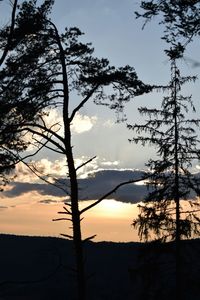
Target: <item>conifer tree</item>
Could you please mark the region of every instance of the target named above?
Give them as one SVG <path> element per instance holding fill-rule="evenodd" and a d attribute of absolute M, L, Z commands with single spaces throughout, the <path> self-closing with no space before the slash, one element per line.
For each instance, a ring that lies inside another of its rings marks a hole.
<path fill-rule="evenodd" d="M 188 238 L 199 236 L 199 206 L 198 199 L 199 191 L 199 177 L 190 173 L 195 159 L 199 159 L 198 138 L 197 130 L 199 126 L 199 119 L 189 118 L 189 108 L 195 112 L 191 97 L 186 97 L 182 96 L 181 91 L 182 86 L 189 81 L 195 81 L 195 77 L 181 77 L 178 65 L 178 61 L 183 58 L 187 47 L 200 32 L 200 1 L 170 0 L 149 0 L 140 2 L 141 11 L 135 13 L 137 18 L 144 18 L 144 26 L 153 19 L 158 20 L 158 24 L 163 27 L 163 33 L 161 37 L 167 44 L 167 49 L 165 51 L 168 56 L 171 66 L 171 81 L 168 87 L 170 95 L 164 98 L 160 110 L 141 110 L 141 113 L 147 114 L 150 119 L 148 125 L 153 126 L 145 131 L 150 133 L 149 139 L 142 141 L 143 145 L 148 142 L 156 146 L 160 160 L 151 161 L 147 164 L 151 171 L 152 178 L 149 182 L 149 186 L 151 190 L 149 195 L 145 201 L 145 205 L 141 207 L 141 213 L 136 221 L 134 219 L 134 226 L 139 226 L 139 231 L 140 237 L 149 238 L 149 232 L 153 231 L 156 236 L 162 240 L 175 240 L 176 248 L 176 298 L 179 299 L 181 290 L 180 285 L 180 242 L 181 238 Z M 193 199 L 189 201 L 192 192 L 193 190 Z M 136 138 L 136 143 L 140 140 Z M 182 201 L 182 199 L 187 199 L 187 201 Z"/>
<path fill-rule="evenodd" d="M 147 144 L 155 146 L 157 150 L 157 159 L 150 159 L 146 165 L 149 170 L 149 179 L 147 184 L 149 189 L 149 194 L 145 199 L 143 204 L 139 205 L 140 212 L 137 218 L 133 222 L 133 227 L 138 228 L 140 238 L 146 240 L 156 238 L 162 241 L 175 241 L 176 251 L 176 286 L 177 298 L 180 292 L 180 277 L 181 273 L 180 248 L 180 241 L 184 238 L 192 238 L 200 235 L 200 203 L 198 197 L 200 193 L 200 178 L 191 172 L 194 161 L 200 159 L 200 151 L 198 147 L 199 141 L 197 133 L 200 123 L 200 119 L 190 118 L 189 112 L 190 108 L 195 114 L 195 108 L 193 104 L 191 96 L 182 96 L 181 89 L 183 85 L 191 81 L 195 81 L 195 77 L 182 77 L 178 68 L 177 61 L 183 53 L 181 48 L 176 47 L 166 51 L 170 59 L 171 69 L 171 80 L 167 88 L 169 94 L 164 97 L 160 108 L 149 108 L 145 107 L 139 108 L 139 112 L 147 118 L 146 123 L 141 125 L 128 125 L 128 128 L 134 130 L 138 135 L 131 140 L 137 143 L 140 142 L 144 146 Z"/>

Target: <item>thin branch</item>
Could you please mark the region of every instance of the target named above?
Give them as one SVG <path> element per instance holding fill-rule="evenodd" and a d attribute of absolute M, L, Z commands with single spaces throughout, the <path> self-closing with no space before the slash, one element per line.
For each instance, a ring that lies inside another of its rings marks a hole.
<path fill-rule="evenodd" d="M 80 215 L 86 211 L 90 209 L 98 204 L 103 200 L 115 192 L 121 187 L 125 185 L 134 183 L 142 181 L 147 179 L 151 177 L 153 175 L 148 175 L 150 176 L 143 177 L 139 179 L 126 181 L 127 182 L 123 182 L 119 184 L 113 189 L 107 193 L 105 194 L 95 202 L 81 210 L 80 211 Z"/>
<path fill-rule="evenodd" d="M 63 188 L 60 186 L 49 181 L 37 173 L 39 172 L 32 164 L 32 168 L 27 162 L 24 161 L 25 158 L 21 158 L 19 155 L 15 155 L 11 150 L 7 149 L 4 147 L 2 147 L 2 148 L 10 153 L 19 160 L 14 164 L 13 164 L 10 166 L 14 165 L 13 166 L 20 162 L 24 163 L 31 171 L 34 175 L 35 175 L 40 179 L 48 184 L 49 184 L 61 190 L 68 195 L 69 195 L 68 191 Z M 26 159 L 28 157 L 34 156 L 34 154 L 27 156 L 26 155 Z M 39 152 L 39 148 L 36 152 L 36 153 Z M 63 207 L 64 209 L 68 211 L 67 209 Z M 56 180 L 54 177 L 53 179 L 56 181 Z M 66 202 L 65 205 L 67 205 L 68 204 Z M 71 206 L 69 203 L 68 205 Z"/>
<path fill-rule="evenodd" d="M 76 168 L 76 171 L 84 166 L 89 163 L 97 157 L 95 156 L 93 157 L 87 161 L 83 163 L 79 166 Z"/>
<path fill-rule="evenodd" d="M 82 240 L 83 243 L 91 240 L 95 238 L 97 235 L 95 235 L 97 234 L 93 235 L 84 239 L 85 240 Z"/>
<path fill-rule="evenodd" d="M 66 237 L 70 239 L 73 239 L 73 236 L 65 234 L 60 233 L 60 235 Z"/>
<path fill-rule="evenodd" d="M 64 205 L 63 208 L 67 213 L 71 213 Z M 72 205 L 69 203 L 65 202 L 64 204 L 70 207 L 70 209 Z"/>
<path fill-rule="evenodd" d="M 11 22 L 10 31 L 7 42 L 6 46 L 0 59 L 0 66 L 2 65 L 8 53 L 9 49 L 9 48 L 13 34 L 15 24 L 15 20 L 17 7 L 18 0 L 14 0 L 14 2 L 12 12 Z"/>
<path fill-rule="evenodd" d="M 49 133 L 53 136 L 57 138 L 59 140 L 64 144 L 64 139 L 58 134 L 54 131 L 52 129 L 54 126 L 59 125 L 60 127 L 60 123 L 58 122 L 54 124 L 49 128 L 47 128 L 46 125 L 28 123 L 20 124 L 15 125 L 18 126 L 22 126 L 22 125 L 24 126 L 37 127 L 42 130 Z M 29 128 L 25 129 L 28 130 L 29 130 Z M 37 135 L 37 132 L 36 133 Z"/>
<path fill-rule="evenodd" d="M 71 123 L 75 115 L 84 105 L 90 98 L 97 89 L 99 86 L 99 84 L 95 85 L 94 87 L 88 94 L 80 103 L 72 112 L 71 117 L 70 115 L 69 122 Z"/>
<path fill-rule="evenodd" d="M 39 144 L 44 146 L 46 148 L 50 150 L 59 154 L 63 154 L 63 152 L 58 150 L 54 148 L 52 148 L 49 146 L 47 146 L 48 141 L 44 143 L 43 143 L 35 138 L 31 138 L 34 140 Z"/>
<path fill-rule="evenodd" d="M 26 127 L 24 128 L 19 129 L 21 130 L 16 130 L 16 132 L 23 132 L 25 130 L 30 132 L 34 134 L 42 137 L 54 145 L 64 153 L 65 153 L 65 150 L 60 144 L 49 137 L 45 135 L 45 134 L 34 130 L 28 127 L 26 129 Z"/>
<path fill-rule="evenodd" d="M 63 207 L 64 210 L 65 208 L 65 211 L 60 211 L 56 213 L 60 214 L 67 214 L 72 215 L 72 211 L 71 213 L 67 208 Z"/>
<path fill-rule="evenodd" d="M 9 165 L 9 167 L 13 167 L 17 164 L 21 162 L 23 162 L 27 159 L 31 157 L 33 157 L 39 153 L 39 152 L 46 146 L 44 145 L 48 143 L 48 141 L 45 143 L 40 147 L 33 153 L 25 156 L 26 157 L 22 157 L 18 155 L 17 155 L 10 150 L 3 146 L 1 146 L 2 149 L 8 152 L 18 160 L 16 161 L 12 164 Z"/>
<path fill-rule="evenodd" d="M 200 209 L 196 209 L 198 210 L 184 211 L 180 211 L 180 214 L 188 214 L 193 213 L 200 212 Z"/>
<path fill-rule="evenodd" d="M 59 185 L 48 180 L 43 177 L 44 175 L 43 176 L 38 174 L 39 172 L 36 167 L 32 165 L 31 167 L 28 163 L 27 163 L 23 161 L 23 162 L 31 171 L 32 172 L 41 180 L 46 183 L 51 185 L 61 190 L 66 194 L 69 195 L 69 192 L 65 189 L 63 188 Z M 58 180 L 52 177 L 55 181 L 55 182 Z"/>
<path fill-rule="evenodd" d="M 60 92 L 64 93 L 63 89 L 62 88 L 58 89 L 60 88 L 56 88 L 49 90 L 48 94 L 49 93 L 53 93 Z M 63 94 L 60 96 L 63 97 Z M 53 83 L 55 83 L 54 81 Z M 57 96 L 57 95 L 56 94 L 56 96 Z"/>
<path fill-rule="evenodd" d="M 52 221 L 62 221 L 60 220 L 68 221 L 72 221 L 72 219 L 68 218 L 54 218 L 56 219 L 52 219 Z"/>
<path fill-rule="evenodd" d="M 63 81 L 61 80 L 52 80 L 51 83 L 55 84 L 59 84 L 63 85 Z"/>

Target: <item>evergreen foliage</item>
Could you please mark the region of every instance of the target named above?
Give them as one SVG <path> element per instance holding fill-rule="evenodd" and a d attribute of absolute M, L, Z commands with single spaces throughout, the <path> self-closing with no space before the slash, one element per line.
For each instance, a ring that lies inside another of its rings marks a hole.
<path fill-rule="evenodd" d="M 147 114 L 149 118 L 146 127 L 136 126 L 131 127 L 139 133 L 146 131 L 149 135 L 147 139 L 144 139 L 140 136 L 134 140 L 139 141 L 144 144 L 149 143 L 155 145 L 160 158 L 157 160 L 150 160 L 147 165 L 150 170 L 150 179 L 148 184 L 151 188 L 150 194 L 145 201 L 144 205 L 140 205 L 140 213 L 137 219 L 132 224 L 139 229 L 140 238 L 150 239 L 150 232 L 162 241 L 171 240 L 175 240 L 176 287 L 176 291 L 175 295 L 176 299 L 182 299 L 181 277 L 183 264 L 180 243 L 181 238 L 191 238 L 199 236 L 200 230 L 199 206 L 200 182 L 199 176 L 191 173 L 193 162 L 200 159 L 200 152 L 198 147 L 199 141 L 197 130 L 200 124 L 200 120 L 191 118 L 190 119 L 189 108 L 195 112 L 191 97 L 186 97 L 181 94 L 182 85 L 190 81 L 194 81 L 195 77 L 181 77 L 177 61 L 183 57 L 186 47 L 200 32 L 200 1 L 196 0 L 179 0 L 175 1 L 167 0 L 152 0 L 150 1 L 141 1 L 141 5 L 142 13 L 136 11 L 136 18 L 144 18 L 145 22 L 144 25 L 155 17 L 159 18 L 159 25 L 163 26 L 163 34 L 161 38 L 166 42 L 168 47 L 165 51 L 169 59 L 171 66 L 171 80 L 168 88 L 170 95 L 164 98 L 160 109 L 156 110 L 141 109 L 141 113 Z"/>
<path fill-rule="evenodd" d="M 8 146 L 8 144 L 11 149 L 15 149 L 17 151 L 24 150 L 24 146 L 18 138 L 18 136 L 14 134 L 9 134 L 4 132 L 7 110 L 3 104 L 1 108 L 0 119 L 0 128 L 3 128 L 2 133 L 0 136 L 0 145 L 2 145 L 3 149 L 0 148 L 0 191 L 2 190 L 4 185 L 8 182 L 8 175 L 14 167 L 14 163 L 16 162 L 15 156 L 4 148 L 4 145 Z M 4 40 L 4 48 L 0 50 L 0 71 L 6 58 L 9 52 L 9 49 L 12 37 L 15 24 L 15 19 L 18 1 L 19 0 L 14 0 L 13 3 L 11 15 L 11 21 L 10 25 L 7 30 L 7 35 L 5 39 Z"/>
<path fill-rule="evenodd" d="M 137 18 L 143 17 L 145 21 L 144 25 L 155 17 L 158 17 L 159 21 L 159 24 L 164 26 L 164 33 L 162 37 L 166 42 L 171 44 L 176 43 L 174 44 L 181 43 L 185 47 L 187 43 L 191 41 L 194 36 L 198 36 L 200 32 L 200 0 L 152 0 L 150 1 L 141 1 L 140 6 L 143 12 L 135 12 Z"/>
<path fill-rule="evenodd" d="M 141 239 L 149 240 L 151 232 L 160 240 L 171 240 L 183 238 L 189 238 L 200 235 L 200 226 L 198 214 L 200 204 L 198 198 L 194 197 L 194 199 L 189 201 L 193 191 L 198 196 L 200 192 L 199 188 L 200 178 L 191 172 L 193 162 L 200 159 L 200 151 L 198 148 L 199 139 L 195 130 L 200 126 L 200 119 L 195 119 L 187 117 L 191 108 L 194 114 L 195 109 L 190 96 L 182 96 L 181 91 L 182 85 L 190 81 L 195 81 L 195 77 L 182 77 L 176 61 L 173 57 L 171 61 L 171 80 L 167 88 L 169 95 L 164 97 L 160 108 L 150 109 L 146 107 L 139 108 L 139 112 L 147 118 L 147 123 L 140 125 L 128 125 L 128 128 L 133 130 L 139 135 L 131 140 L 137 143 L 140 142 L 144 146 L 147 144 L 154 146 L 157 150 L 158 159 L 150 159 L 146 165 L 149 170 L 149 179 L 147 184 L 150 190 L 143 204 L 140 205 L 140 213 L 137 219 L 132 224 L 139 229 L 139 234 Z M 189 205 L 185 209 L 186 201 Z M 182 199 L 189 200 L 180 202 Z"/>

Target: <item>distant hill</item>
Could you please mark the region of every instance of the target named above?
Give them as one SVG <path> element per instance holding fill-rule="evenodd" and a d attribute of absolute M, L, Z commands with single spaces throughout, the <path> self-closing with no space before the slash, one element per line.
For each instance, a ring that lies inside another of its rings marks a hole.
<path fill-rule="evenodd" d="M 105 242 L 95 243 L 89 242 L 85 247 L 85 252 L 86 266 L 88 277 L 88 300 L 143 300 L 141 299 L 154 300 L 159 299 L 163 300 L 168 299 L 172 300 L 174 292 L 174 245 L 170 243 L 166 245 L 162 245 L 158 243 L 149 244 L 135 243 L 117 243 Z M 73 270 L 74 265 L 73 254 L 73 246 L 72 242 L 60 238 L 42 237 L 33 237 L 6 235 L 0 235 L 0 300 L 22 299 L 31 300 L 68 300 L 75 300 L 76 288 L 75 274 Z M 199 261 L 200 245 L 200 240 L 192 240 L 182 242 L 183 256 L 183 296 L 181 300 L 200 300 L 200 265 Z"/>

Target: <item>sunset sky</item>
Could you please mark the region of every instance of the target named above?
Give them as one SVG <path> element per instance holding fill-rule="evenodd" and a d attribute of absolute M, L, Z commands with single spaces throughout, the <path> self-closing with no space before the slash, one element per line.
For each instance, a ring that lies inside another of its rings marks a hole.
<path fill-rule="evenodd" d="M 85 34 L 82 40 L 93 43 L 96 56 L 108 58 L 112 64 L 118 67 L 129 64 L 134 67 L 140 79 L 149 84 L 165 85 L 170 79 L 170 66 L 163 50 L 166 46 L 160 38 L 163 29 L 154 22 L 148 24 L 142 32 L 142 20 L 135 20 L 134 11 L 138 9 L 139 1 L 131 0 L 56 0 L 52 13 L 52 19 L 61 32 L 65 27 L 79 27 Z M 127 180 L 131 176 L 139 176 L 134 170 L 140 170 L 145 168 L 145 162 L 155 155 L 155 149 L 146 148 L 127 142 L 133 133 L 126 128 L 126 123 L 118 124 L 116 114 L 107 108 L 95 105 L 90 101 L 77 115 L 72 126 L 74 152 L 77 165 L 94 156 L 97 158 L 79 172 L 80 181 L 87 186 L 87 172 L 96 171 L 96 180 L 92 190 L 86 190 L 85 200 L 92 200 L 100 196 L 99 191 L 105 192 L 123 179 Z M 36 217 L 35 212 L 45 208 L 46 224 L 54 218 L 59 205 L 64 201 L 63 195 L 40 183 L 36 177 L 28 171 L 24 165 L 17 165 L 15 182 L 6 188 L 5 193 L 0 194 L 1 199 L 0 208 L 0 226 L 3 232 L 12 232 L 19 233 L 42 234 L 42 223 L 45 219 L 44 215 Z M 66 172 L 65 161 L 61 156 L 42 151 L 37 157 L 37 165 L 44 173 L 59 177 L 65 176 Z M 162 97 L 162 93 L 153 93 L 151 94 L 135 98 L 125 109 L 127 120 L 130 124 L 143 121 L 137 112 L 137 108 L 142 105 L 153 107 L 158 106 Z M 185 58 L 179 63 L 184 75 L 199 75 L 200 68 L 195 66 L 195 61 L 200 62 L 199 51 L 199 41 L 195 40 L 185 53 Z M 113 196 L 118 201 L 135 203 L 141 200 L 145 193 L 142 186 L 133 186 Z M 10 6 L 8 0 L 3 0 L 0 4 L 0 27 L 9 21 Z M 189 85 L 184 88 L 186 95 L 193 93 L 194 103 L 199 103 L 199 81 L 194 84 Z M 129 205 L 124 207 L 124 217 L 129 231 L 133 213 Z M 122 210 L 113 210 L 117 203 L 113 202 L 110 217 L 112 221 L 112 213 L 116 215 L 119 228 L 122 221 L 119 216 L 123 215 Z M 50 121 L 58 121 L 60 117 L 59 112 L 54 110 L 50 114 Z M 30 229 L 28 224 L 34 224 L 34 217 L 36 223 L 39 222 L 40 231 Z M 55 226 L 54 234 L 59 233 L 63 224 L 55 225 L 51 221 L 51 227 Z M 87 217 L 93 223 L 96 216 L 101 213 L 101 208 L 96 215 Z M 108 217 L 105 212 L 104 217 L 105 223 Z M 198 115 L 200 110 L 198 104 L 197 109 Z M 116 232 L 119 237 L 123 233 Z"/>

